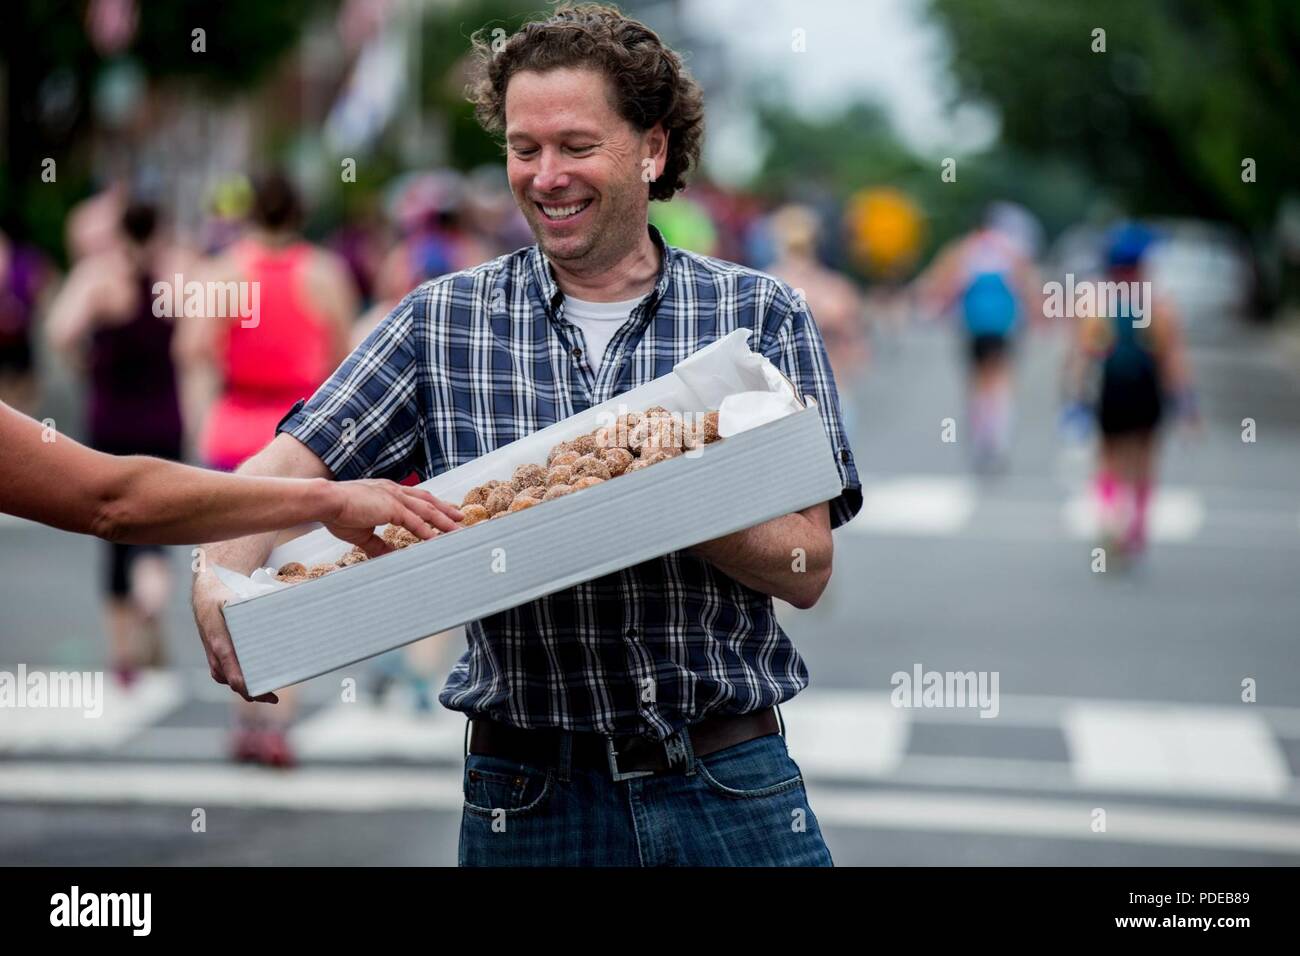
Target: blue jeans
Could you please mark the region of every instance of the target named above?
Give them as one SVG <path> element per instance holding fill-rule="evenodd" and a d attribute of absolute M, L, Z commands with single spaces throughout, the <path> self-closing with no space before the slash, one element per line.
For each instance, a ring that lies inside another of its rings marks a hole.
<path fill-rule="evenodd" d="M 782 735 L 772 733 L 700 758 L 694 756 L 685 731 L 686 752 L 685 770 L 615 782 L 607 769 L 573 769 L 562 757 L 554 767 L 540 767 L 480 754 L 468 754 L 463 781 L 465 798 L 459 844 L 459 866 L 833 866 L 832 860 L 808 801 L 800 769 L 789 755 Z"/>

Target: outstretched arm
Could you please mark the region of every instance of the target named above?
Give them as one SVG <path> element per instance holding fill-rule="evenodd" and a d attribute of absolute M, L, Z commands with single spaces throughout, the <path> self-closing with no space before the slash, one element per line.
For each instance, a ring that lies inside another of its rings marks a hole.
<path fill-rule="evenodd" d="M 310 479 L 234 476 L 143 456 L 119 457 L 95 452 L 0 402 L 0 510 L 69 531 L 90 534 L 121 543 L 194 543 L 276 530 L 305 522 L 322 521 L 337 535 L 378 553 L 384 547 L 372 533 L 377 525 L 395 522 L 423 538 L 434 536 L 429 525 L 444 531 L 453 529 L 456 512 L 427 493 L 380 480 L 336 483 L 321 476 Z"/>

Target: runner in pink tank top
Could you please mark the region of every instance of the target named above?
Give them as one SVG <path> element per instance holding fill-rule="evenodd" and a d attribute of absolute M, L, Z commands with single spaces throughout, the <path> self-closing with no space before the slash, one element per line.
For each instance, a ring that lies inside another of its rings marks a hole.
<path fill-rule="evenodd" d="M 331 321 L 308 299 L 307 269 L 316 250 L 301 240 L 279 249 L 249 239 L 233 251 L 241 275 L 258 290 L 256 319 L 226 318 L 215 343 L 216 359 L 225 384 L 212 409 L 201 442 L 203 458 L 214 467 L 231 471 L 272 439 L 275 426 L 296 399 L 310 396 L 335 368 L 337 334 Z"/>

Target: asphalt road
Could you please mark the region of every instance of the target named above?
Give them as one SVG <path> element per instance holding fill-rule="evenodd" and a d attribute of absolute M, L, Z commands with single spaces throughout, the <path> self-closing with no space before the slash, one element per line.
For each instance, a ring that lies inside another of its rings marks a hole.
<path fill-rule="evenodd" d="M 836 572 L 823 602 L 809 612 L 786 609 L 782 618 L 813 673 L 811 690 L 785 707 L 791 750 L 808 778 L 811 799 L 837 864 L 1300 864 L 1300 659 L 1295 646 L 1300 609 L 1300 356 L 1278 336 L 1234 329 L 1210 329 L 1193 351 L 1207 428 L 1195 441 L 1168 441 L 1151 555 L 1133 571 L 1094 573 L 1084 489 L 1086 450 L 1064 447 L 1056 432 L 1057 344 L 1044 338 L 1026 343 L 1019 356 L 1017 434 L 1011 471 L 996 480 L 976 480 L 966 468 L 960 368 L 954 344 L 943 329 L 915 329 L 881 350 L 855 396 L 854 450 L 868 490 L 864 515 L 836 535 Z M 228 691 L 211 684 L 186 606 L 187 554 L 176 549 L 177 584 L 168 637 L 176 671 L 151 678 L 131 699 L 114 700 L 102 721 L 53 722 L 45 714 L 0 711 L 0 864 L 455 864 L 462 720 L 447 712 L 416 714 L 399 692 L 381 706 L 338 703 L 339 674 L 311 681 L 294 738 L 303 766 L 287 774 L 234 767 L 224 759 Z M 105 664 L 98 604 L 99 544 L 20 522 L 0 520 L 0 668 L 94 669 Z M 917 668 L 997 675 L 998 715 L 986 720 L 973 708 L 899 708 L 890 705 L 891 675 Z M 958 421 L 958 442 L 941 442 L 941 422 Z M 1241 441 L 1243 418 L 1256 420 L 1257 441 Z M 1242 702 L 1244 680 L 1255 682 L 1257 701 Z M 194 808 L 202 808 L 207 830 L 193 832 Z"/>

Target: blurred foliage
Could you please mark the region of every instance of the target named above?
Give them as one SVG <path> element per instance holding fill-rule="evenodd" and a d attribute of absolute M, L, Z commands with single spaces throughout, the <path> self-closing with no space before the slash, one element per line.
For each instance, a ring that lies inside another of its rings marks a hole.
<path fill-rule="evenodd" d="M 422 49 L 425 79 L 422 100 L 424 107 L 444 117 L 446 122 L 448 162 L 458 169 L 470 169 L 481 164 L 503 162 L 503 146 L 479 127 L 472 106 L 465 97 L 465 86 L 469 79 L 470 37 L 481 28 L 489 38 L 498 27 L 508 36 L 518 31 L 525 22 L 545 17 L 550 12 L 538 4 L 507 0 L 469 0 L 455 5 L 431 7 L 426 13 L 422 33 Z"/>
<path fill-rule="evenodd" d="M 86 34 L 86 0 L 4 0 L 0 38 L 0 61 L 5 79 L 4 113 L 7 129 L 0 164 L 0 228 L 28 236 L 51 251 L 62 252 L 62 221 L 70 206 L 90 191 L 89 134 L 96 126 L 96 98 L 109 74 L 129 80 L 135 76 L 153 89 L 183 83 L 217 97 L 256 87 L 297 42 L 302 25 L 312 11 L 337 5 L 333 0 L 249 0 L 141 2 L 134 36 L 126 48 L 111 55 L 100 54 Z M 41 163 L 47 156 L 56 159 L 58 176 L 54 182 L 41 182 Z M 193 51 L 193 29 L 203 28 L 205 52 Z M 38 183 L 38 188 L 16 188 L 15 183 Z"/>
<path fill-rule="evenodd" d="M 769 101 L 759 109 L 759 119 L 767 147 L 764 163 L 751 186 L 770 201 L 797 198 L 828 208 L 839 205 L 860 188 L 888 185 L 903 190 L 921 208 L 925 221 L 923 261 L 942 243 L 976 224 L 990 199 L 1014 200 L 1033 210 L 1051 236 L 1085 215 L 1095 196 L 1095 188 L 1080 164 L 1050 158 L 1043 159 L 1004 145 L 977 156 L 960 158 L 955 181 L 943 182 L 939 160 L 923 160 L 901 143 L 883 111 L 872 104 L 856 103 L 835 114 L 816 119 L 797 114 L 784 103 Z M 823 197 L 834 202 L 817 202 Z"/>
<path fill-rule="evenodd" d="M 1166 0 L 1092 0 L 1088 4 L 1025 3 L 1020 0 L 931 0 L 933 9 L 948 28 L 954 67 L 965 98 L 990 102 L 1002 112 L 1002 142 L 1025 153 L 1082 166 L 1138 214 L 1186 214 L 1229 220 L 1254 231 L 1272 226 L 1281 195 L 1295 184 L 1294 170 L 1300 165 L 1300 139 L 1293 131 L 1300 110 L 1300 5 L 1293 0 L 1208 0 L 1195 4 Z M 1257 182 L 1242 182 L 1242 160 L 1255 158 Z M 1093 29 L 1105 29 L 1106 52 L 1093 52 Z"/>

